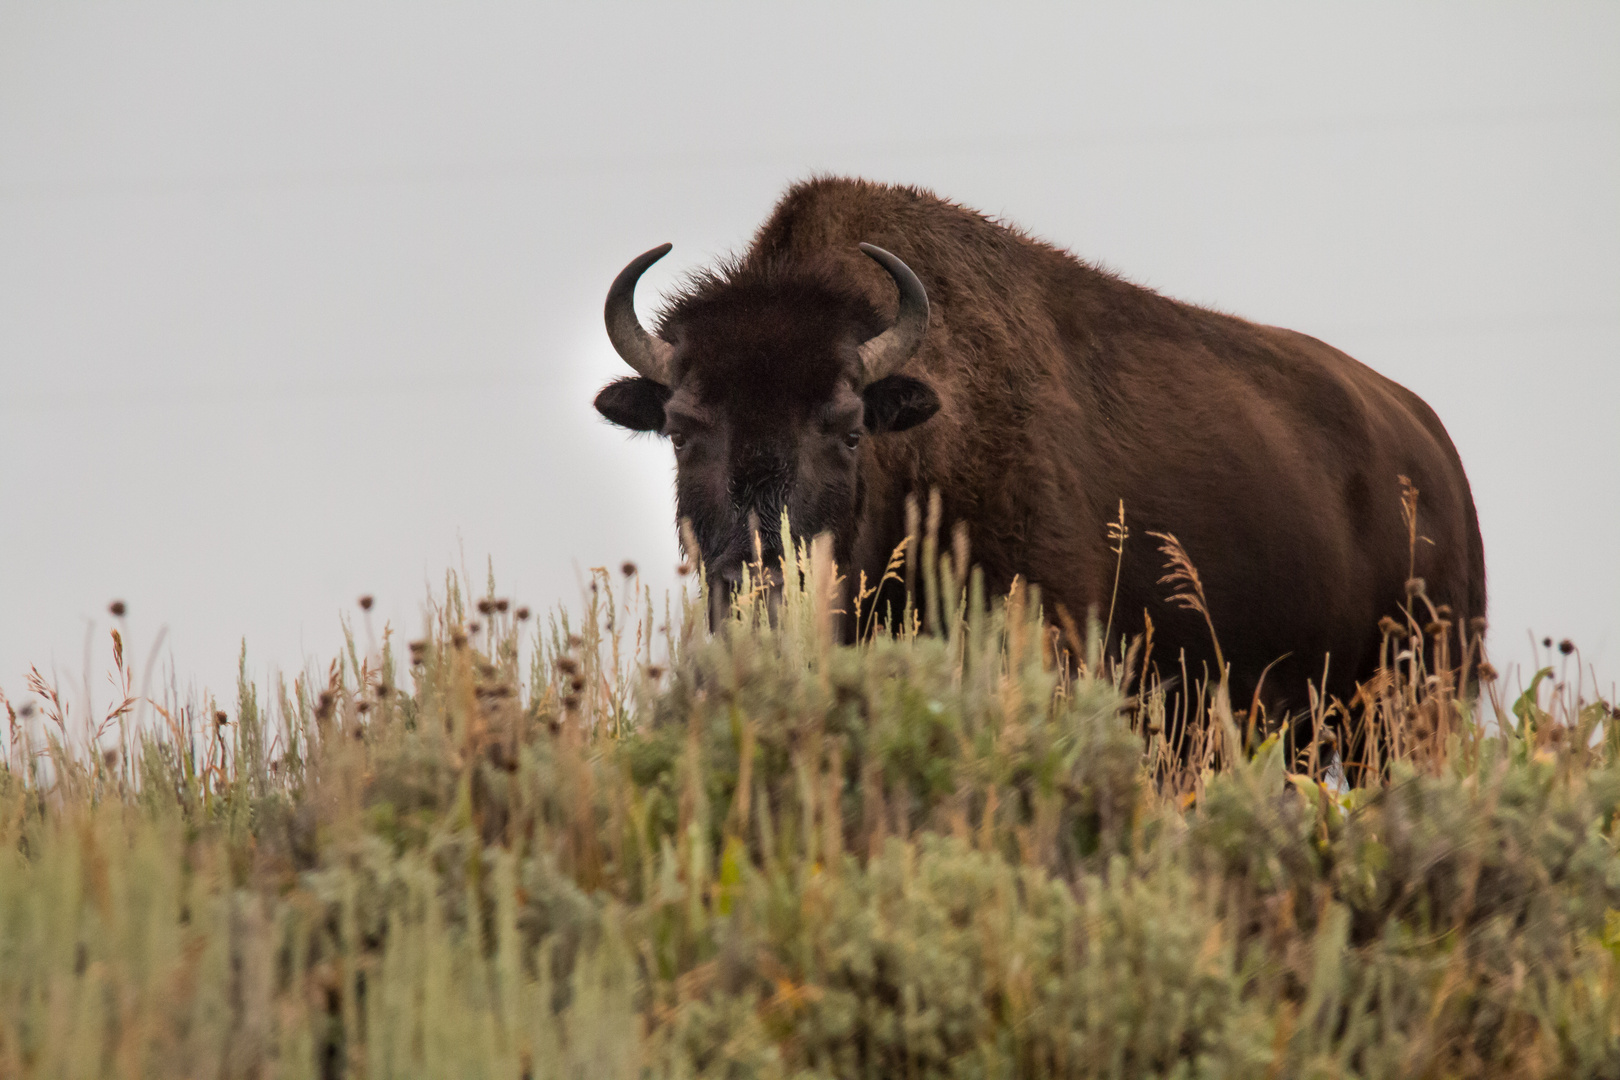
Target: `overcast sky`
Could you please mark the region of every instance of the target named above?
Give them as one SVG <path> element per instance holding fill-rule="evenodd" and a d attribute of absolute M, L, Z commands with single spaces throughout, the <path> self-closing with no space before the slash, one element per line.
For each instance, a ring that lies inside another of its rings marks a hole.
<path fill-rule="evenodd" d="M 1620 5 L 1518 4 L 854 5 L 354 4 L 0 3 L 0 689 L 18 699 L 30 662 L 78 686 L 87 629 L 106 634 L 108 600 L 127 600 L 132 651 L 141 657 L 163 627 L 179 678 L 229 694 L 241 640 L 256 674 L 325 662 L 361 592 L 378 596 L 374 617 L 416 633 L 427 589 L 464 564 L 480 581 L 491 560 L 503 591 L 538 607 L 577 600 L 582 569 L 633 557 L 657 584 L 674 581 L 670 451 L 661 441 L 630 439 L 596 417 L 590 397 L 622 369 L 601 328 L 606 285 L 631 256 L 668 239 L 676 248 L 643 282 L 643 311 L 682 273 L 744 244 L 787 183 L 823 170 L 920 185 L 1003 218 L 1166 294 L 1319 336 L 1426 397 L 1448 426 L 1470 474 L 1485 536 L 1495 654 L 1525 663 L 1529 635 L 1573 638 L 1608 682 L 1620 663 Z M 91 667 L 99 687 L 110 658 L 98 639 Z"/>

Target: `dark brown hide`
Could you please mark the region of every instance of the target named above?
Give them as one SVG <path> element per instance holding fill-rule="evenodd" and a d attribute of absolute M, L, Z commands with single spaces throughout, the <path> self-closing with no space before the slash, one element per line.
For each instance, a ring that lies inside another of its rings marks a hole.
<path fill-rule="evenodd" d="M 1419 492 L 1416 567 L 1434 604 L 1450 604 L 1456 626 L 1486 611 L 1483 551 L 1472 497 L 1458 456 L 1436 414 L 1416 395 L 1316 339 L 1178 302 L 1126 282 L 1005 225 L 916 189 L 825 177 L 790 188 L 740 261 L 698 281 L 670 304 L 657 332 L 676 349 L 668 403 L 687 422 L 725 429 L 700 459 L 680 465 L 679 514 L 707 519 L 699 539 L 722 572 L 746 554 L 746 512 L 753 506 L 764 524 L 785 503 L 799 532 L 833 531 L 842 565 L 875 581 L 904 533 L 904 498 L 942 492 L 946 526 L 964 520 L 989 586 L 1004 590 L 1017 574 L 1040 586 L 1048 611 L 1108 611 L 1116 570 L 1106 530 L 1122 499 L 1128 526 L 1113 635 L 1141 633 L 1147 612 L 1156 628 L 1154 655 L 1165 675 L 1214 667 L 1203 619 L 1167 602 L 1164 559 L 1149 531 L 1174 533 L 1200 572 L 1240 708 L 1269 663 L 1265 684 L 1272 708 L 1304 706 L 1306 682 L 1328 672 L 1327 691 L 1347 699 L 1376 666 L 1380 616 L 1399 615 L 1410 556 L 1398 477 L 1408 476 Z M 938 414 L 897 433 L 866 433 L 843 470 L 835 453 L 840 426 L 863 414 L 853 349 L 894 318 L 896 289 L 884 271 L 856 250 L 863 240 L 895 253 L 921 278 L 932 306 L 922 348 L 900 370 L 902 386 L 938 395 Z M 659 410 L 661 396 L 640 394 L 642 414 Z"/>

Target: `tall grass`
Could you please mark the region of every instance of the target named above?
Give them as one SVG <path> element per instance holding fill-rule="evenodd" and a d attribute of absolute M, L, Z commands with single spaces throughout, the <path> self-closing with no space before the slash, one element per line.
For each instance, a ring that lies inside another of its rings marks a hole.
<path fill-rule="evenodd" d="M 0 792 L 0 1076 L 738 1077 L 1601 1076 L 1620 1070 L 1620 725 L 1611 706 L 1541 676 L 1509 704 L 1486 668 L 1479 695 L 1434 648 L 1443 613 L 1386 626 L 1385 669 L 1357 703 L 1315 703 L 1319 731 L 1334 710 L 1374 731 L 1372 761 L 1342 782 L 1340 748 L 1328 738 L 1289 761 L 1277 720 L 1232 707 L 1218 682 L 1179 699 L 1154 685 L 1131 697 L 1148 642 L 1110 663 L 1096 631 L 1046 621 L 1030 589 L 987 602 L 962 541 L 947 556 L 929 539 L 918 610 L 859 646 L 839 643 L 828 551 L 800 547 L 776 607 L 745 588 L 720 632 L 709 633 L 704 597 L 656 605 L 633 572 L 595 571 L 584 612 L 536 623 L 490 591 L 475 600 L 452 580 L 407 657 L 350 647 L 327 671 L 261 689 L 243 674 L 234 708 L 140 697 L 114 638 L 115 706 L 90 727 L 41 679 L 35 716 L 9 705 Z"/>

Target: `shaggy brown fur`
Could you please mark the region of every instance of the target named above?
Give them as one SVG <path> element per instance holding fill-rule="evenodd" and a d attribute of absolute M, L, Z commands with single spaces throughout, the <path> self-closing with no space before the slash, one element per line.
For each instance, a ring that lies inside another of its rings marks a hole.
<path fill-rule="evenodd" d="M 1263 669 L 1272 707 L 1298 707 L 1329 657 L 1327 690 L 1347 699 L 1376 665 L 1381 615 L 1400 615 L 1410 554 L 1399 477 L 1408 476 L 1419 492 L 1416 567 L 1434 604 L 1450 604 L 1456 626 L 1486 611 L 1485 571 L 1476 513 L 1460 460 L 1437 416 L 1417 396 L 1319 340 L 1170 300 L 923 190 L 824 177 L 791 187 L 739 262 L 697 282 L 669 306 L 658 332 L 677 347 L 672 386 L 640 399 L 643 414 L 662 405 L 723 433 L 680 465 L 679 512 L 698 521 L 706 558 L 721 572 L 747 555 L 745 515 L 752 508 L 766 529 L 785 503 L 797 529 L 833 531 L 844 566 L 875 581 L 904 533 L 904 499 L 939 489 L 947 522 L 968 522 L 974 560 L 998 589 L 1020 574 L 1076 616 L 1110 607 L 1116 570 L 1106 528 L 1123 499 L 1128 529 L 1117 596 L 1113 635 L 1140 633 L 1149 614 L 1165 674 L 1214 666 L 1204 618 L 1168 602 L 1164 558 L 1148 532 L 1174 533 L 1196 566 L 1232 677 L 1233 701 L 1245 703 Z M 926 339 L 899 374 L 938 395 L 938 413 L 904 430 L 865 437 L 843 469 L 830 442 L 861 408 L 852 348 L 894 318 L 896 287 L 856 246 L 864 240 L 895 253 L 920 277 L 932 305 Z"/>

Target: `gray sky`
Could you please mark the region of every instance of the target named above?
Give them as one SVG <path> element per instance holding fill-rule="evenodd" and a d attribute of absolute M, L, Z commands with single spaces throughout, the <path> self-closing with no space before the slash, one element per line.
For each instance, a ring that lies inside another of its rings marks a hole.
<path fill-rule="evenodd" d="M 229 694 L 241 638 L 257 673 L 330 657 L 358 594 L 376 593 L 375 619 L 417 632 L 425 589 L 462 561 L 480 581 L 490 559 L 505 593 L 537 606 L 577 601 L 580 569 L 634 557 L 657 585 L 675 580 L 668 448 L 608 427 L 589 406 L 596 388 L 624 371 L 601 330 L 605 287 L 629 257 L 668 239 L 676 251 L 644 279 L 643 309 L 680 274 L 744 243 L 787 183 L 820 170 L 916 184 L 1006 219 L 1167 294 L 1319 336 L 1425 396 L 1447 424 L 1469 470 L 1485 534 L 1496 655 L 1524 662 L 1529 634 L 1573 637 L 1606 681 L 1620 677 L 1620 374 L 1620 5 L 1531 4 L 843 5 L 767 5 L 27 4 L 0 0 L 0 685 L 15 698 L 31 661 L 78 686 L 87 625 L 107 632 L 106 602 L 124 597 L 136 657 L 164 626 L 179 676 Z M 98 640 L 91 669 L 100 688 L 109 652 Z"/>

